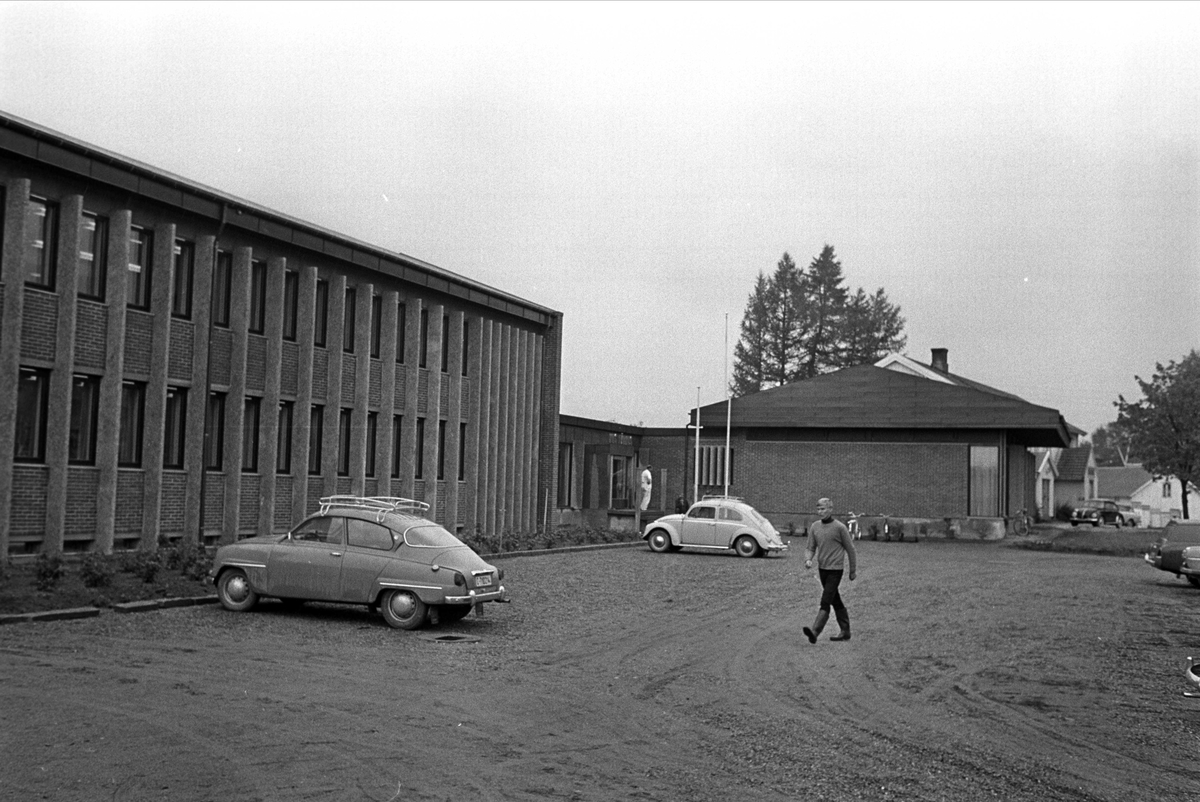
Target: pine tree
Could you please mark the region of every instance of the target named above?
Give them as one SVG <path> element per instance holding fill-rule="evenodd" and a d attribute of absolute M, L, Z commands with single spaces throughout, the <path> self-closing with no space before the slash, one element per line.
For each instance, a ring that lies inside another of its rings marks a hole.
<path fill-rule="evenodd" d="M 900 315 L 900 309 L 890 302 L 881 287 L 870 297 L 861 286 L 847 302 L 843 329 L 841 363 L 845 366 L 875 362 L 890 352 L 902 351 L 907 339 L 903 334 L 904 319 Z"/>
<path fill-rule="evenodd" d="M 802 378 L 809 378 L 843 365 L 841 355 L 848 292 L 844 285 L 841 263 L 835 257 L 833 247 L 827 244 L 810 265 L 803 282 L 804 307 L 802 313 L 808 328 L 803 343 L 803 363 L 800 370 Z"/>
<path fill-rule="evenodd" d="M 748 299 L 745 312 L 740 327 L 741 332 L 739 340 L 735 345 L 733 376 L 729 391 L 736 397 L 763 390 L 766 370 L 767 329 L 769 324 L 770 281 L 760 270 L 753 291 Z"/>

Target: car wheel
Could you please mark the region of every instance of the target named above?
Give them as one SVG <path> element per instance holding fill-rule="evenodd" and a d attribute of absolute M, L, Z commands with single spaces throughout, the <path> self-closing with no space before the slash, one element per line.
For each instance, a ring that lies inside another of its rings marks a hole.
<path fill-rule="evenodd" d="M 1078 522 L 1072 521 L 1071 524 L 1072 527 L 1076 527 L 1078 526 Z"/>
<path fill-rule="evenodd" d="M 437 611 L 438 622 L 441 624 L 451 624 L 459 621 L 465 617 L 474 607 L 474 605 L 452 605 L 448 604 L 438 606 Z"/>
<path fill-rule="evenodd" d="M 380 605 L 382 614 L 386 622 L 392 627 L 409 630 L 418 628 L 426 622 L 428 615 L 428 606 L 409 590 L 389 590 L 384 594 Z"/>
<path fill-rule="evenodd" d="M 1188 581 L 1194 586 L 1200 588 L 1200 576 L 1192 575 L 1187 575 Z"/>
<path fill-rule="evenodd" d="M 672 546 L 670 535 L 664 530 L 658 529 L 651 532 L 648 538 L 648 544 L 651 551 L 658 553 L 663 553 L 671 550 Z"/>
<path fill-rule="evenodd" d="M 760 551 L 760 547 L 753 537 L 746 535 L 738 537 L 734 544 L 734 549 L 739 556 L 749 558 L 756 557 Z"/>
<path fill-rule="evenodd" d="M 1098 519 L 1093 521 L 1092 522 L 1092 526 L 1095 528 L 1099 526 L 1100 524 L 1100 520 Z"/>
<path fill-rule="evenodd" d="M 219 600 L 223 607 L 231 611 L 238 612 L 248 611 L 256 605 L 259 599 L 258 594 L 252 589 L 244 572 L 239 569 L 231 569 L 222 573 L 218 581 L 217 590 Z"/>
<path fill-rule="evenodd" d="M 1119 517 L 1114 521 L 1114 525 L 1119 529 L 1124 526 L 1124 520 Z"/>

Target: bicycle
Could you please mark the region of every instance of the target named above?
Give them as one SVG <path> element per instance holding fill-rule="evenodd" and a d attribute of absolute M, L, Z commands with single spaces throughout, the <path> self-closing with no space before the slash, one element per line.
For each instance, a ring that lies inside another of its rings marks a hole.
<path fill-rule="evenodd" d="M 1032 517 L 1028 514 L 1026 509 L 1022 508 L 1016 515 L 1011 518 L 1012 529 L 1014 534 L 1020 536 L 1027 536 L 1030 532 L 1032 528 Z"/>

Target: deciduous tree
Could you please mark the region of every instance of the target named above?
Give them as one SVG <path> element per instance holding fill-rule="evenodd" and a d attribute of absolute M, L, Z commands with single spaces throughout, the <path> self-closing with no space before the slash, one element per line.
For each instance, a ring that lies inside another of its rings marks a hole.
<path fill-rule="evenodd" d="M 1184 518 L 1189 518 L 1188 492 L 1200 479 L 1200 355 L 1193 349 L 1183 360 L 1166 365 L 1156 364 L 1156 373 L 1149 382 L 1135 376 L 1143 394 L 1141 401 L 1129 402 L 1121 395 L 1115 404 L 1119 411 L 1117 423 L 1128 433 L 1144 467 L 1156 477 L 1163 478 L 1175 477 L 1180 483 Z"/>

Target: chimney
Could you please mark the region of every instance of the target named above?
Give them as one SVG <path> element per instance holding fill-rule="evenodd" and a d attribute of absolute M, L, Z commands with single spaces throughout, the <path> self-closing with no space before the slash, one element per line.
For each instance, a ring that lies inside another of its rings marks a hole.
<path fill-rule="evenodd" d="M 931 348 L 931 367 L 941 373 L 948 373 L 948 349 L 944 348 Z"/>

